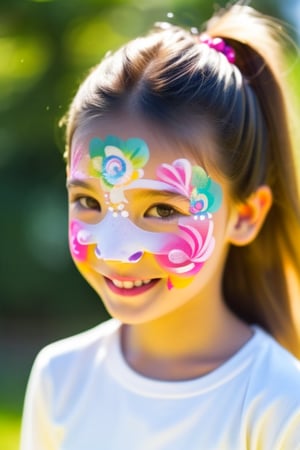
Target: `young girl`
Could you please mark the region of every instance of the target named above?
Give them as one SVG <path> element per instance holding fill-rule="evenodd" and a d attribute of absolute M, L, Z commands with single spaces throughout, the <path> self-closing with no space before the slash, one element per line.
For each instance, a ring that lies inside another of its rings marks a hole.
<path fill-rule="evenodd" d="M 243 450 L 300 450 L 300 367 L 298 362 L 283 346 L 297 354 L 297 334 L 292 316 L 288 282 L 289 272 L 300 277 L 300 216 L 298 191 L 284 102 L 284 94 L 276 50 L 279 30 L 278 25 L 246 6 L 234 5 L 212 18 L 204 35 L 162 23 L 148 36 L 136 39 L 104 59 L 85 80 L 74 99 L 67 118 L 67 181 L 70 209 L 70 248 L 74 262 L 83 276 L 99 295 L 113 319 L 86 332 L 48 346 L 38 356 L 31 375 L 25 403 L 21 450 Z"/>

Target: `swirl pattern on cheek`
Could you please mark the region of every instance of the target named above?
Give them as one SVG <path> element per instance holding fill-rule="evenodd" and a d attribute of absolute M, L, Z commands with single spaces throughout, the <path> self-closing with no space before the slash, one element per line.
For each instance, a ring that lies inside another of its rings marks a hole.
<path fill-rule="evenodd" d="M 85 262 L 87 259 L 88 253 L 88 249 L 87 245 L 80 243 L 78 238 L 79 234 L 84 228 L 80 223 L 79 221 L 71 221 L 69 229 L 69 245 L 71 254 L 74 259 L 80 262 Z"/>
<path fill-rule="evenodd" d="M 212 254 L 215 244 L 215 240 L 213 236 L 213 223 L 210 219 L 205 221 L 196 221 L 193 225 L 183 224 L 178 225 L 180 233 L 174 234 L 162 249 L 160 254 L 156 255 L 157 260 L 162 267 L 169 272 L 179 275 L 194 275 L 199 272 L 204 263 Z"/>

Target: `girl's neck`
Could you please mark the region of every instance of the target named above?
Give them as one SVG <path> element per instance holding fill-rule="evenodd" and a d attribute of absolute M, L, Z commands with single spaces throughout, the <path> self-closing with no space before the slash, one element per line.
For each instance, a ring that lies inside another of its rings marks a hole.
<path fill-rule="evenodd" d="M 250 338 L 252 333 L 249 327 L 235 316 L 231 312 L 222 301 L 217 301 L 213 308 L 211 304 L 205 307 L 205 301 L 199 308 L 199 300 L 190 302 L 189 308 L 182 308 L 173 313 L 153 321 L 135 325 L 122 325 L 122 351 L 127 362 L 134 370 L 147 377 L 163 380 L 177 380 L 192 379 L 203 375 L 215 369 L 226 361 L 242 347 Z"/>

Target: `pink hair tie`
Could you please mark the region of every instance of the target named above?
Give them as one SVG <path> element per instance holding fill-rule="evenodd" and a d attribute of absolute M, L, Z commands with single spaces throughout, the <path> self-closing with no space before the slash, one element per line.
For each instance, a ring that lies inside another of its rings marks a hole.
<path fill-rule="evenodd" d="M 199 37 L 200 44 L 201 43 L 208 45 L 211 49 L 212 48 L 221 53 L 224 54 L 228 61 L 233 64 L 235 61 L 235 52 L 233 48 L 225 43 L 224 39 L 219 37 L 212 38 L 207 34 L 201 34 Z"/>

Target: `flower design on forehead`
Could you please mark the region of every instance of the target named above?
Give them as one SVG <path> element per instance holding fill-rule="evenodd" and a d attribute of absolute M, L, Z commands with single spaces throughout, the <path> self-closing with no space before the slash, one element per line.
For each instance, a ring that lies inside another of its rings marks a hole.
<path fill-rule="evenodd" d="M 148 147 L 143 140 L 136 138 L 132 138 L 124 141 L 114 136 L 107 136 L 104 141 L 96 137 L 91 140 L 89 148 L 90 160 L 90 175 L 98 177 L 101 180 L 103 189 L 106 193 L 106 197 L 107 203 L 111 205 L 110 209 L 116 217 L 119 211 L 122 216 L 127 216 L 128 214 L 124 209 L 124 205 L 127 201 L 123 190 L 133 181 L 142 177 L 144 173 L 142 168 L 147 162 L 149 158 L 149 152 Z"/>

